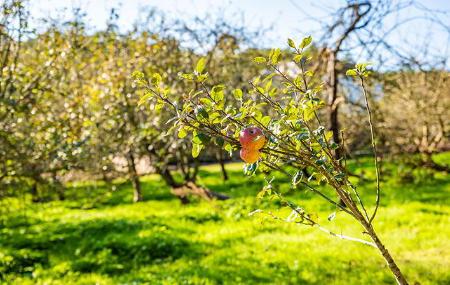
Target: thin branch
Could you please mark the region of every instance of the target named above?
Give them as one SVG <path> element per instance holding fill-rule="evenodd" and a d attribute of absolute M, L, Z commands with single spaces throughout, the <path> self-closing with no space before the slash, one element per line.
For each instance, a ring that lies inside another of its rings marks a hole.
<path fill-rule="evenodd" d="M 375 139 L 374 130 L 372 119 L 372 113 L 369 105 L 367 92 L 364 84 L 364 80 L 363 77 L 360 77 L 360 84 L 363 91 L 363 93 L 365 100 L 366 108 L 368 116 L 371 135 L 371 140 L 374 158 L 375 169 L 376 173 L 376 205 L 373 213 L 369 220 L 369 224 L 371 224 L 376 215 L 380 202 L 380 174 L 378 162 L 378 157 Z"/>
<path fill-rule="evenodd" d="M 352 216 L 354 216 L 354 214 L 345 208 L 341 205 L 335 202 L 324 194 L 307 183 L 302 181 L 300 183 L 307 187 L 309 190 L 316 194 L 317 194 L 327 201 L 340 209 L 348 214 Z M 278 166 L 276 165 L 271 164 L 265 161 L 261 162 L 273 170 L 276 170 L 281 172 L 292 179 L 292 175 Z"/>
<path fill-rule="evenodd" d="M 309 217 L 309 215 L 299 208 L 292 203 L 289 202 L 284 199 L 281 194 L 276 191 L 273 192 L 280 198 L 280 200 L 287 202 L 288 207 L 290 207 L 296 214 L 297 215 L 303 219 L 309 222 L 310 223 L 305 225 L 307 225 L 313 226 L 311 227 L 316 227 L 320 230 L 335 237 L 345 240 L 357 242 L 377 248 L 376 244 L 365 240 L 336 233 L 322 226 L 318 223 Z M 268 213 L 269 215 L 275 219 L 281 220 L 287 222 L 292 222 L 288 219 L 283 219 L 270 213 Z M 301 224 L 305 224 L 304 222 L 297 222 L 293 221 L 298 225 Z"/>
<path fill-rule="evenodd" d="M 362 239 L 352 237 L 340 234 L 337 234 L 323 227 L 318 224 L 315 225 L 320 229 L 318 230 L 320 230 L 333 236 L 344 240 L 352 241 L 357 242 L 377 248 L 376 244 L 372 242 L 367 241 Z"/>

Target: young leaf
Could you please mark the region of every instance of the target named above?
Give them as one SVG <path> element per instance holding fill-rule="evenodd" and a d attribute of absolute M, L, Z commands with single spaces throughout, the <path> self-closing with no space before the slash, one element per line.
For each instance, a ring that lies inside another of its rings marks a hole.
<path fill-rule="evenodd" d="M 261 123 L 266 127 L 268 126 L 271 120 L 271 117 L 269 116 L 265 116 L 261 119 Z"/>
<path fill-rule="evenodd" d="M 241 89 L 235 89 L 233 92 L 233 94 L 236 100 L 242 101 L 243 95 L 243 93 Z"/>
<path fill-rule="evenodd" d="M 259 64 L 266 63 L 267 59 L 263 57 L 256 57 L 252 60 L 256 63 Z"/>
<path fill-rule="evenodd" d="M 182 138 L 181 139 L 187 136 L 188 133 L 187 132 L 184 128 L 180 128 L 178 134 L 178 138 Z"/>
<path fill-rule="evenodd" d="M 280 61 L 281 54 L 281 50 L 278 48 L 276 49 L 274 49 L 271 51 L 270 58 L 272 64 L 275 65 Z"/>
<path fill-rule="evenodd" d="M 157 86 L 159 85 L 162 79 L 161 75 L 158 73 L 154 73 L 152 76 L 151 81 L 152 85 Z"/>
<path fill-rule="evenodd" d="M 199 59 L 196 65 L 195 71 L 199 74 L 201 74 L 203 71 L 205 67 L 206 62 L 204 57 L 203 59 L 203 57 Z"/>
<path fill-rule="evenodd" d="M 312 40 L 312 37 L 310 36 L 306 37 L 302 40 L 302 41 L 300 45 L 300 49 L 304 49 L 306 47 L 311 44 Z"/>
<path fill-rule="evenodd" d="M 349 69 L 348 71 L 347 69 L 346 75 L 349 76 L 357 76 L 357 71 L 353 69 Z"/>
<path fill-rule="evenodd" d="M 293 62 L 299 63 L 303 57 L 303 55 L 302 54 L 298 54 L 296 55 L 295 55 L 293 59 L 295 61 Z"/>
<path fill-rule="evenodd" d="M 288 40 L 288 44 L 290 47 L 295 49 L 296 45 L 295 47 L 295 42 L 293 40 L 289 38 Z"/>

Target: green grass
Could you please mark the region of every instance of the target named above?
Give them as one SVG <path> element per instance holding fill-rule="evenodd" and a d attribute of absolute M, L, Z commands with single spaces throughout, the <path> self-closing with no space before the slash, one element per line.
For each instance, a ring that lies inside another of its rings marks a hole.
<path fill-rule="evenodd" d="M 214 165 L 202 168 L 200 183 L 216 191 L 230 194 L 231 200 L 208 202 L 195 200 L 189 205 L 181 205 L 159 178 L 153 175 L 142 178 L 145 202 L 136 204 L 131 203 L 132 192 L 130 184 L 121 180 L 115 183 L 116 190 L 110 193 L 103 184 L 94 182 L 73 184 L 67 191 L 68 201 L 21 205 L 24 198 L 28 201 L 29 197 L 10 198 L 1 201 L 2 219 L 0 226 L 0 283 L 5 284 L 395 284 L 386 265 L 375 249 L 358 243 L 340 240 L 308 226 L 299 226 L 247 214 L 256 209 L 271 209 L 276 215 L 287 216 L 287 212 L 279 207 L 277 201 L 257 200 L 255 196 L 264 184 L 261 176 L 248 178 L 242 175 L 242 164 L 231 164 L 227 166 L 232 178 L 226 182 L 222 181 L 218 167 Z M 411 283 L 430 284 L 450 284 L 450 218 L 450 177 L 421 170 L 415 173 L 415 182 L 402 182 L 402 174 L 405 170 L 400 166 L 393 163 L 387 165 L 380 210 L 374 226 Z M 327 218 L 334 208 L 304 189 L 291 189 L 287 181 L 278 176 L 283 193 L 309 211 L 317 213 L 321 224 L 337 232 L 364 238 L 359 227 L 341 212 L 331 223 Z M 371 179 L 370 158 L 349 164 L 352 170 Z M 357 185 L 372 209 L 374 197 L 373 181 Z M 439 161 L 450 163 L 449 153 L 438 156 Z"/>

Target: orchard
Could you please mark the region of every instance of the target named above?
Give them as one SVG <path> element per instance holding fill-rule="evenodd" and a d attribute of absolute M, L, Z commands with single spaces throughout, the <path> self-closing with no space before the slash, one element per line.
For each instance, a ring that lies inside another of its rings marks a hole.
<path fill-rule="evenodd" d="M 448 55 L 450 13 L 443 3 L 428 1 L 335 1 L 314 4 L 295 1 L 260 1 L 255 8 L 250 1 L 154 1 L 153 7 L 143 1 L 82 1 L 70 5 L 64 1 L 0 0 L 0 284 L 380 284 L 449 284 L 450 150 L 450 88 Z"/>

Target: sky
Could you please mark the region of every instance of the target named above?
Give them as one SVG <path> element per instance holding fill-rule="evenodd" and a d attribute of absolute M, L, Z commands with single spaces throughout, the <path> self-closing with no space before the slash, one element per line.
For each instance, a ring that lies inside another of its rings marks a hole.
<path fill-rule="evenodd" d="M 156 7 L 172 18 L 190 19 L 196 16 L 202 16 L 212 11 L 221 13 L 232 21 L 244 19 L 245 25 L 251 29 L 257 29 L 261 27 L 272 27 L 265 39 L 263 45 L 274 47 L 285 47 L 287 38 L 299 39 L 310 34 L 314 37 L 321 32 L 319 21 L 330 22 L 329 14 L 346 2 L 341 0 L 190 0 L 29 0 L 31 5 L 31 14 L 35 19 L 48 18 L 70 19 L 73 7 L 80 7 L 87 12 L 87 19 L 92 29 L 99 29 L 104 28 L 111 8 L 116 8 L 120 16 L 119 25 L 122 31 L 130 29 L 144 6 Z M 430 50 L 445 57 L 450 58 L 450 43 L 449 32 L 436 25 L 426 24 L 422 21 L 418 20 L 407 23 L 389 36 L 389 42 L 401 49 L 415 50 L 416 46 L 428 46 Z M 442 17 L 446 25 L 450 20 L 450 0 L 417 0 L 427 9 L 437 9 L 447 11 L 447 15 Z M 406 18 L 421 15 L 421 9 L 411 9 L 404 12 L 400 17 Z M 394 24 L 398 17 L 390 17 L 382 24 L 387 27 Z"/>

